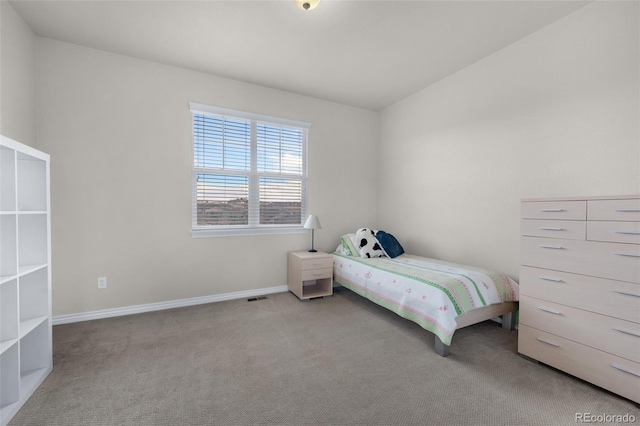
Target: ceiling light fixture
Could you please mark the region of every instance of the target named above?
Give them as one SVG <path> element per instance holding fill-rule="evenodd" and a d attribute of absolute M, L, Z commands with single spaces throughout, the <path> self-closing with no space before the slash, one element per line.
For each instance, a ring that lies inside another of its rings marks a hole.
<path fill-rule="evenodd" d="M 293 0 L 296 5 L 300 8 L 304 10 L 311 10 L 315 8 L 318 4 L 320 0 Z"/>

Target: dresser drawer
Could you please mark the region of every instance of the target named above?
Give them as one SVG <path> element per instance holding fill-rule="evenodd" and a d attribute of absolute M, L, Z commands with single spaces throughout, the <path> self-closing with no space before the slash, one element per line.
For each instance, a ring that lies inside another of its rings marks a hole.
<path fill-rule="evenodd" d="M 333 268 L 333 257 L 321 257 L 314 259 L 306 259 L 301 262 L 301 270 L 311 270 L 316 269 Z"/>
<path fill-rule="evenodd" d="M 550 238 L 556 238 L 571 239 L 586 240 L 586 221 L 552 220 L 526 219 L 521 219 L 521 235 L 528 236 L 536 236 Z"/>
<path fill-rule="evenodd" d="M 305 270 L 301 272 L 301 281 L 307 281 L 316 280 L 326 278 L 332 278 L 333 274 L 333 268 L 326 268 L 322 269 Z"/>
<path fill-rule="evenodd" d="M 589 221 L 587 224 L 587 240 L 594 241 L 614 242 L 636 244 L 640 244 L 640 222 L 610 221 Z"/>
<path fill-rule="evenodd" d="M 519 282 L 520 286 L 520 294 L 523 295 L 558 303 L 637 323 L 640 323 L 640 285 L 631 283 L 530 267 L 522 266 L 520 270 Z"/>
<path fill-rule="evenodd" d="M 595 384 L 636 402 L 640 404 L 640 364 L 601 351 L 521 324 L 518 330 L 518 351 L 522 354 Z"/>
<path fill-rule="evenodd" d="M 529 219 L 543 219 L 576 220 L 586 220 L 586 201 L 524 201 L 521 205 L 521 217 Z"/>
<path fill-rule="evenodd" d="M 640 199 L 622 199 L 620 200 L 588 200 L 588 220 L 602 220 L 625 221 L 640 221 Z"/>
<path fill-rule="evenodd" d="M 640 246 L 631 244 L 607 243 L 572 240 L 560 240 L 536 237 L 523 236 L 521 240 L 521 256 L 523 265 L 555 270 L 636 283 L 640 283 Z"/>
<path fill-rule="evenodd" d="M 519 308 L 520 312 L 520 323 L 615 355 L 636 362 L 640 362 L 640 324 L 622 320 L 534 298 L 523 296 L 520 300 Z"/>

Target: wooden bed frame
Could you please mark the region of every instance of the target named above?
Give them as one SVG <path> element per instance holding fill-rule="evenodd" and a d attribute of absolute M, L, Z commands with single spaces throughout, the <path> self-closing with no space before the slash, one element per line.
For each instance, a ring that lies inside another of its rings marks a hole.
<path fill-rule="evenodd" d="M 480 308 L 456 317 L 456 321 L 457 325 L 456 330 L 487 320 L 491 319 L 495 317 L 502 316 L 502 328 L 508 331 L 514 330 L 515 324 L 515 317 L 514 313 L 518 310 L 518 302 L 506 302 L 500 304 L 492 305 Z M 445 357 L 449 355 L 449 345 L 444 344 L 437 335 L 434 335 L 435 341 L 435 352 L 440 356 Z"/>

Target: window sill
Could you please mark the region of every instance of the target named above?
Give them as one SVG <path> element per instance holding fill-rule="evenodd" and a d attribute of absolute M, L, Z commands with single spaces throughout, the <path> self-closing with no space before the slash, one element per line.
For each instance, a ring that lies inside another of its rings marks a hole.
<path fill-rule="evenodd" d="M 282 227 L 247 228 L 228 229 L 194 228 L 191 231 L 192 238 L 228 237 L 245 236 L 268 235 L 300 234 L 310 232 L 301 226 L 288 227 L 287 225 Z"/>

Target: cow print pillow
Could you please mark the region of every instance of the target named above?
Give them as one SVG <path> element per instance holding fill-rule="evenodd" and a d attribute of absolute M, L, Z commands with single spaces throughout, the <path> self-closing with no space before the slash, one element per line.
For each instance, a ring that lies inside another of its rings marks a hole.
<path fill-rule="evenodd" d="M 355 241 L 358 252 L 361 257 L 365 258 L 384 257 L 384 252 L 382 248 L 379 244 L 375 236 L 375 232 L 368 228 L 361 228 L 356 232 L 356 236 Z"/>

